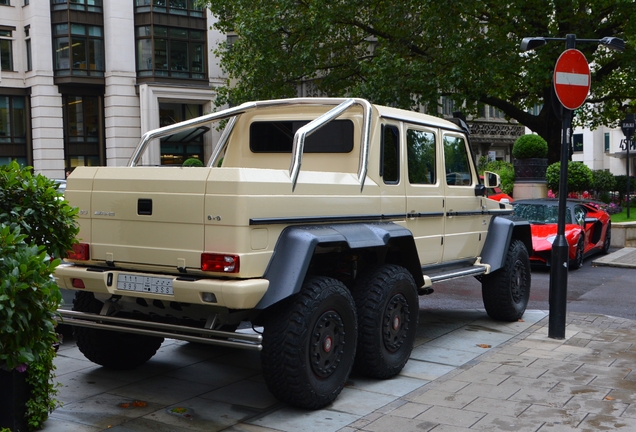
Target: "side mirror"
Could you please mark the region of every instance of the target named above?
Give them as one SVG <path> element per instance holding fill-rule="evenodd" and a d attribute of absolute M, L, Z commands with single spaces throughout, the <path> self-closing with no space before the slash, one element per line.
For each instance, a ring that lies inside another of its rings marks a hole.
<path fill-rule="evenodd" d="M 501 180 L 499 175 L 493 172 L 485 171 L 484 174 L 484 183 L 486 188 L 490 188 L 499 187 L 501 184 Z"/>

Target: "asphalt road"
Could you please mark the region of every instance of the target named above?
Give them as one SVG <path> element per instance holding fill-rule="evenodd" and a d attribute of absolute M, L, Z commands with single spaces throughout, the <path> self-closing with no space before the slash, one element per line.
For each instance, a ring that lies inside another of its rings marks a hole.
<path fill-rule="evenodd" d="M 596 313 L 636 320 L 636 269 L 601 266 L 595 267 L 591 263 L 601 255 L 596 255 L 586 258 L 583 266 L 580 270 L 572 270 L 568 272 L 567 296 L 567 312 Z M 481 296 L 481 283 L 474 278 L 469 277 L 433 284 L 434 294 L 420 297 L 420 309 L 483 309 L 483 304 Z M 549 297 L 550 273 L 549 269 L 533 269 L 531 273 L 532 281 L 531 293 L 528 308 L 549 311 Z"/>

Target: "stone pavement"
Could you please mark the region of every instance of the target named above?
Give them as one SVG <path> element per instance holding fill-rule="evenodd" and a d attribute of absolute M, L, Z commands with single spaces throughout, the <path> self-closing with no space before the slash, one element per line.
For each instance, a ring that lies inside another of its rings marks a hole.
<path fill-rule="evenodd" d="M 601 315 L 573 313 L 567 315 L 566 337 L 563 341 L 548 338 L 548 319 L 545 311 L 528 311 L 519 322 L 503 323 L 491 321 L 483 310 L 425 310 L 421 311 L 416 346 L 403 372 L 393 379 L 384 381 L 352 376 L 338 399 L 325 409 L 314 411 L 299 410 L 278 402 L 267 390 L 260 371 L 259 353 L 166 340 L 156 355 L 146 364 L 133 371 L 109 371 L 86 360 L 72 341 L 64 342 L 55 361 L 60 391 L 57 398 L 65 404 L 53 412 L 43 428 L 45 432 L 70 431 L 238 431 L 257 432 L 290 431 L 316 432 L 391 431 L 561 431 L 636 430 L 636 372 L 631 371 L 636 361 L 636 329 L 633 321 Z M 625 255 L 609 254 L 617 259 Z"/>

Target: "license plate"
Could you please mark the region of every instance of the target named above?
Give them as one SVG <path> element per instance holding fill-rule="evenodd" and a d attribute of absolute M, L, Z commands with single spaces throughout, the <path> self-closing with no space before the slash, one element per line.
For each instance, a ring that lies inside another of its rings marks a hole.
<path fill-rule="evenodd" d="M 122 290 L 134 291 L 158 294 L 174 295 L 173 289 L 172 279 L 168 278 L 153 277 L 127 274 L 119 274 L 117 280 L 117 289 Z"/>

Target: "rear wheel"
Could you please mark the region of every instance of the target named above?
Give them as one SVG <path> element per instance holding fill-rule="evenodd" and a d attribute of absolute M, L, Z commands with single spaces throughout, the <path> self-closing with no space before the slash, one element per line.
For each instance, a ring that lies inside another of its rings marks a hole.
<path fill-rule="evenodd" d="M 265 320 L 263 346 L 261 354 L 264 379 L 271 393 L 280 400 L 289 404 L 304 408 L 315 409 L 321 408 L 334 401 L 343 388 L 352 368 L 356 348 L 357 330 L 355 307 L 352 297 L 344 285 L 335 279 L 324 277 L 314 277 L 305 282 L 300 293 L 294 298 L 268 312 Z"/>
<path fill-rule="evenodd" d="M 570 266 L 573 270 L 579 269 L 583 266 L 584 254 L 584 241 L 583 236 L 582 234 L 577 243 L 577 245 L 575 253 L 575 258 L 571 261 Z"/>
<path fill-rule="evenodd" d="M 606 233 L 605 238 L 603 244 L 602 253 L 604 254 L 608 254 L 611 244 L 611 222 L 608 222 L 608 225 L 606 229 Z"/>
<path fill-rule="evenodd" d="M 522 317 L 526 309 L 530 294 L 531 281 L 529 257 L 524 243 L 519 240 L 512 240 L 507 253 L 504 266 L 493 273 L 482 276 L 482 296 L 485 309 L 491 318 L 502 321 L 516 321 Z"/>
<path fill-rule="evenodd" d="M 158 337 L 80 327 L 74 327 L 73 333 L 78 347 L 85 357 L 93 362 L 108 368 L 120 370 L 133 369 L 147 362 L 156 352 L 163 342 L 164 338 Z M 82 312 L 99 313 L 103 305 L 101 301 L 95 299 L 93 293 L 77 291 L 73 306 L 73 310 Z"/>
<path fill-rule="evenodd" d="M 419 304 L 416 285 L 410 273 L 402 267 L 395 265 L 384 265 L 361 278 L 354 289 L 353 294 L 357 309 L 358 321 L 358 343 L 354 369 L 362 374 L 377 378 L 391 378 L 401 371 L 408 360 L 413 347 L 417 328 L 419 313 Z"/>

